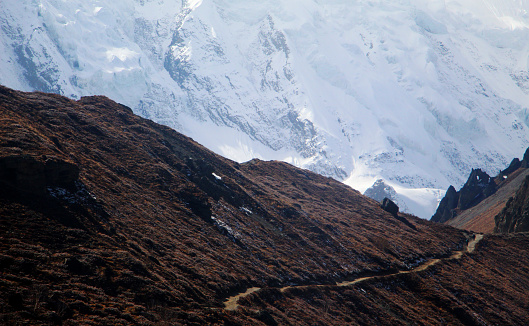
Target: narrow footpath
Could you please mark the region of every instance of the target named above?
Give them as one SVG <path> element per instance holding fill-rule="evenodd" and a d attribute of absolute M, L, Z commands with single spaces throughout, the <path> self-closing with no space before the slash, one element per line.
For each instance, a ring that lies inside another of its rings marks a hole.
<path fill-rule="evenodd" d="M 475 249 L 477 243 L 483 239 L 483 234 L 475 234 L 473 239 L 468 242 L 466 249 L 454 252 L 449 258 L 437 258 L 431 259 L 416 267 L 410 270 L 395 272 L 397 273 L 370 276 L 358 278 L 352 281 L 337 282 L 336 284 L 303 285 L 293 286 L 287 286 L 278 289 L 282 292 L 288 291 L 290 289 L 299 289 L 313 287 L 322 287 L 341 286 L 339 287 L 354 285 L 371 279 L 380 278 L 423 271 L 432 266 L 442 261 L 446 260 L 461 259 L 464 253 L 472 253 Z M 253 287 L 248 289 L 244 292 L 228 298 L 225 302 L 225 310 L 233 311 L 239 307 L 238 300 L 260 290 L 260 287 Z"/>

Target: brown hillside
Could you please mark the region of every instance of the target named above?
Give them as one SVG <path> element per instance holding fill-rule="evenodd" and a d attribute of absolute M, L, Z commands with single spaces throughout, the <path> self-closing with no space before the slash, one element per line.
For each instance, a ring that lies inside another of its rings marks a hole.
<path fill-rule="evenodd" d="M 218 156 L 181 134 L 135 115 L 127 108 L 102 97 L 88 97 L 76 102 L 57 95 L 17 92 L 0 86 L 0 325 L 80 325 L 206 325 L 313 324 L 310 319 L 326 310 L 310 307 L 310 314 L 300 315 L 294 306 L 278 306 L 282 313 L 276 314 L 269 302 L 263 309 L 224 311 L 224 300 L 253 286 L 268 287 L 304 284 L 330 284 L 364 275 L 385 274 L 414 267 L 434 257 L 446 257 L 464 247 L 467 234 L 454 228 L 403 215 L 397 219 L 380 208 L 378 203 L 334 180 L 278 162 L 253 161 L 238 164 Z M 364 314 L 367 323 L 378 324 L 379 310 Z M 348 303 L 335 301 L 340 292 L 331 292 L 330 305 L 339 307 Z M 457 271 L 456 279 L 472 266 L 481 267 L 470 261 Z M 447 301 L 447 316 L 457 314 L 452 301 Z M 424 317 L 419 311 L 408 319 L 418 321 Z M 388 310 L 406 309 L 398 302 Z M 516 269 L 526 276 L 527 269 Z M 335 324 L 341 324 L 343 319 L 334 319 Z M 506 268 L 502 273 L 509 274 L 512 269 Z M 514 302 L 507 300 L 506 310 Z M 419 290 L 417 300 L 424 299 Z"/>
<path fill-rule="evenodd" d="M 528 253 L 529 243 L 529 234 L 518 234 L 506 237 L 488 236 L 479 243 L 475 252 L 465 255 L 459 260 L 446 261 L 419 272 L 395 276 L 375 278 L 347 287 L 308 287 L 284 292 L 274 289 L 260 291 L 240 300 L 239 312 L 251 318 L 259 317 L 270 325 L 464 325 L 526 325 L 529 317 L 529 301 L 526 294 L 529 289 L 528 269 L 529 263 Z"/>

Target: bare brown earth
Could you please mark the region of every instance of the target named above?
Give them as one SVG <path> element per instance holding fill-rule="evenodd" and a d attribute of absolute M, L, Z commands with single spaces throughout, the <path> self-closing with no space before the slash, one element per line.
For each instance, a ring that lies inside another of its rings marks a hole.
<path fill-rule="evenodd" d="M 104 97 L 88 97 L 76 102 L 57 95 L 17 92 L 0 86 L 0 325 L 320 325 L 395 323 L 394 314 L 409 323 L 419 324 L 430 319 L 461 320 L 461 310 L 492 296 L 491 305 L 477 312 L 486 322 L 510 321 L 496 317 L 506 311 L 517 321 L 527 314 L 527 299 L 519 293 L 527 290 L 527 240 L 517 237 L 485 238 L 475 252 L 455 261 L 443 262 L 417 273 L 364 281 L 358 294 L 357 285 L 330 291 L 326 288 L 284 291 L 262 290 L 238 300 L 242 307 L 233 312 L 223 309 L 226 299 L 253 287 L 270 288 L 296 285 L 329 284 L 361 277 L 412 269 L 426 260 L 444 258 L 465 246 L 466 232 L 406 215 L 396 218 L 381 209 L 378 203 L 337 181 L 279 162 L 254 161 L 238 164 L 218 156 L 179 133 L 134 115 L 131 110 Z M 397 278 L 405 283 L 404 296 L 393 297 L 376 286 Z M 471 285 L 456 302 L 451 295 L 452 287 L 463 279 Z M 484 274 L 479 280 L 472 278 L 475 272 Z M 430 288 L 431 283 L 435 290 L 421 291 L 421 287 Z M 431 279 L 432 274 L 439 272 L 439 279 Z M 360 311 L 351 310 L 351 305 L 364 309 Z M 386 307 L 373 302 L 387 302 Z M 318 298 L 326 299 L 322 307 Z"/>
<path fill-rule="evenodd" d="M 529 175 L 529 169 L 520 168 L 505 179 L 498 182 L 498 189 L 496 193 L 485 199 L 477 205 L 464 211 L 460 211 L 456 217 L 446 222 L 446 224 L 462 229 L 474 232 L 489 233 L 493 233 L 495 226 L 495 216 L 499 214 L 505 206 L 510 197 L 512 197 L 520 187 L 526 176 Z"/>
<path fill-rule="evenodd" d="M 237 309 L 238 307 L 238 303 L 237 303 L 239 299 L 247 296 L 255 292 L 260 290 L 262 288 L 257 287 L 253 287 L 251 288 L 250 288 L 244 292 L 228 298 L 225 303 L 225 310 L 232 311 Z"/>

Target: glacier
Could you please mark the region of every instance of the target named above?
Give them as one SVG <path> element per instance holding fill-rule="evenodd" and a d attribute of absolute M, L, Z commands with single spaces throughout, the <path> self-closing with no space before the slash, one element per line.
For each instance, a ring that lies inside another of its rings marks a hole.
<path fill-rule="evenodd" d="M 96 94 L 105 95 L 132 108 L 136 113 L 184 133 L 217 153 L 240 162 L 254 158 L 282 160 L 339 180 L 363 192 L 380 180 L 396 192 L 394 199 L 409 212 L 424 218 L 430 217 L 450 184 L 460 188 L 472 168 L 481 168 L 493 176 L 529 145 L 529 0 L 399 0 L 395 1 L 295 0 L 188 0 L 178 1 L 156 0 L 21 0 L 2 1 L 0 9 L 0 83 L 16 89 L 54 92 L 73 98 Z"/>

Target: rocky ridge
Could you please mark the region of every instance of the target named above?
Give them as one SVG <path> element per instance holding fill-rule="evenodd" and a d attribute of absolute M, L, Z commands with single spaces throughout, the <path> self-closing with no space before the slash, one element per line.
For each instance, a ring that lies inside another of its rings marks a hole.
<path fill-rule="evenodd" d="M 526 229 L 523 226 L 524 202 L 526 178 L 529 173 L 529 147 L 525 152 L 522 161 L 518 158 L 513 159 L 507 168 L 499 172 L 498 176 L 490 177 L 479 169 L 472 171 L 466 184 L 458 191 L 451 185 L 447 191 L 445 196 L 441 201 L 435 214 L 430 220 L 437 222 L 444 223 L 457 227 L 478 232 L 495 232 L 506 233 Z M 514 224 L 521 224 L 516 228 Z"/>
<path fill-rule="evenodd" d="M 453 186 L 449 187 L 444 197 L 441 201 L 435 213 L 432 217 L 431 220 L 435 222 L 445 222 L 455 217 L 459 211 L 468 209 L 476 205 L 491 195 L 495 193 L 496 189 L 496 185 L 494 179 L 480 169 L 473 169 L 467 181 L 462 188 L 457 192 Z"/>

